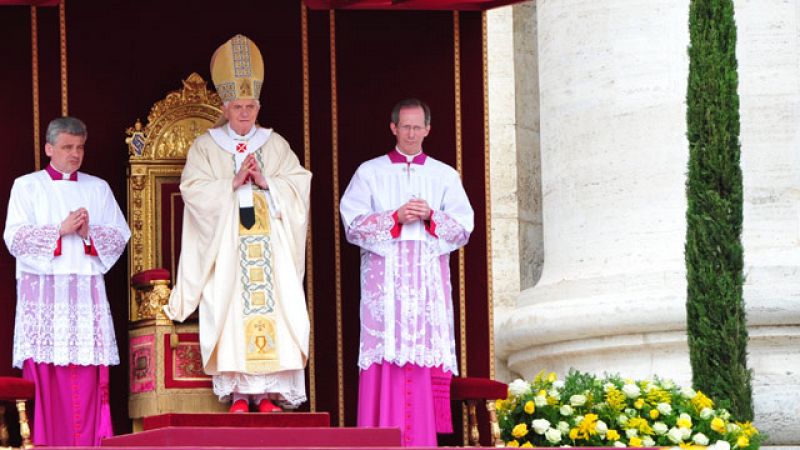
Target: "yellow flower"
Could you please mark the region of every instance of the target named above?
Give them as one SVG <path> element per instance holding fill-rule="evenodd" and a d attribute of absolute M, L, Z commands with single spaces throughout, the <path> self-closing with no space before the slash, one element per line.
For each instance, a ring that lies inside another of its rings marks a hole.
<path fill-rule="evenodd" d="M 741 427 L 741 431 L 744 435 L 748 437 L 748 438 L 758 434 L 758 432 L 757 428 L 753 426 L 751 422 L 747 422 L 741 423 L 737 422 L 737 424 Z"/>
<path fill-rule="evenodd" d="M 626 398 L 624 393 L 619 390 L 615 388 L 610 388 L 605 396 L 605 401 L 608 405 L 608 406 L 617 411 L 621 411 L 625 409 L 625 405 Z"/>
<path fill-rule="evenodd" d="M 634 402 L 634 406 L 636 409 L 640 409 L 644 406 L 645 402 L 644 399 L 640 398 Z"/>
<path fill-rule="evenodd" d="M 543 380 L 545 371 L 543 370 L 542 370 L 535 376 L 534 381 L 533 385 L 534 384 L 538 384 Z"/>
<path fill-rule="evenodd" d="M 670 393 L 662 389 L 653 389 L 645 393 L 645 397 L 648 402 L 652 404 L 666 403 L 671 404 L 671 398 Z"/>
<path fill-rule="evenodd" d="M 569 432 L 569 438 L 574 441 L 577 439 L 579 430 L 576 428 L 572 428 Z"/>
<path fill-rule="evenodd" d="M 632 429 L 637 429 L 640 433 L 650 435 L 654 434 L 654 432 L 650 426 L 646 419 L 639 417 L 631 417 L 628 421 L 625 428 Z"/>
<path fill-rule="evenodd" d="M 524 409 L 525 413 L 529 414 L 533 414 L 535 410 L 535 405 L 533 401 L 532 400 L 528 400 L 524 405 Z"/>
<path fill-rule="evenodd" d="M 531 441 L 527 441 L 526 443 L 520 446 L 520 448 L 531 448 L 535 447 L 529 442 Z"/>
<path fill-rule="evenodd" d="M 687 417 L 681 417 L 677 420 L 676 425 L 680 428 L 692 429 L 692 423 L 691 418 Z"/>
<path fill-rule="evenodd" d="M 507 443 L 506 442 L 506 447 L 510 447 L 517 448 L 519 447 L 519 443 L 515 440 L 513 440 Z"/>
<path fill-rule="evenodd" d="M 500 410 L 504 409 L 505 403 L 506 402 L 502 399 L 497 399 L 495 403 L 495 406 L 496 410 Z"/>
<path fill-rule="evenodd" d="M 606 433 L 606 438 L 610 441 L 614 441 L 619 440 L 620 436 L 619 434 L 616 430 L 612 429 Z"/>
<path fill-rule="evenodd" d="M 631 437 L 629 441 L 629 446 L 632 447 L 641 447 L 643 446 L 642 439 L 638 437 Z"/>
<path fill-rule="evenodd" d="M 736 446 L 740 448 L 748 447 L 749 443 L 749 439 L 746 435 L 742 434 L 737 439 Z"/>
<path fill-rule="evenodd" d="M 718 417 L 716 417 L 711 421 L 710 426 L 712 430 L 718 433 L 723 434 L 726 432 L 726 426 L 724 420 Z"/>
<path fill-rule="evenodd" d="M 542 389 L 537 394 L 537 396 L 546 397 L 547 395 L 547 394 L 546 390 Z"/>
<path fill-rule="evenodd" d="M 582 421 L 579 423 L 577 437 L 581 439 L 587 440 L 593 435 L 597 435 L 596 423 L 598 419 L 598 415 L 590 413 L 585 415 Z"/>
<path fill-rule="evenodd" d="M 555 372 L 551 372 L 547 377 L 547 382 L 552 383 L 556 381 L 557 379 L 557 375 Z"/>
<path fill-rule="evenodd" d="M 658 418 L 660 414 L 658 410 L 654 408 L 655 409 L 651 409 L 649 413 L 650 418 L 654 420 Z"/>
<path fill-rule="evenodd" d="M 519 438 L 523 437 L 528 434 L 528 430 L 527 425 L 528 424 L 523 423 L 516 425 L 512 430 L 512 434 L 515 438 Z"/>
<path fill-rule="evenodd" d="M 705 408 L 713 408 L 713 401 L 700 391 L 697 391 L 695 395 L 691 400 L 691 403 L 695 409 L 698 413 Z"/>

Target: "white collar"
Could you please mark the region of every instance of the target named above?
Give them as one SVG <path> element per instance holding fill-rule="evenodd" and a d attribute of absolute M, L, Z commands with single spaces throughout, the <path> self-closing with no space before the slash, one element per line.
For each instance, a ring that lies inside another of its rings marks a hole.
<path fill-rule="evenodd" d="M 405 157 L 408 163 L 411 163 L 414 159 L 414 158 L 423 153 L 422 149 L 418 152 L 417 153 L 412 155 L 408 155 L 404 153 L 396 146 L 395 149 L 401 156 Z"/>
<path fill-rule="evenodd" d="M 256 132 L 258 128 L 254 125 L 245 135 L 239 135 L 230 125 L 230 121 L 226 125 L 226 132 L 233 140 L 240 141 L 247 141 L 251 139 Z"/>

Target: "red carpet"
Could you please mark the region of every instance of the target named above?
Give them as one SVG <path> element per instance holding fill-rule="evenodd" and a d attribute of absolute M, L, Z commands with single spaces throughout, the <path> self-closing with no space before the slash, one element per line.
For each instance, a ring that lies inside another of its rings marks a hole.
<path fill-rule="evenodd" d="M 144 418 L 142 425 L 144 431 L 167 427 L 185 427 L 189 426 L 200 427 L 239 427 L 262 428 L 293 427 L 330 427 L 330 418 L 328 413 L 293 413 L 273 413 L 265 414 L 259 413 L 237 414 L 224 413 L 182 414 L 166 414 Z"/>
<path fill-rule="evenodd" d="M 103 440 L 102 447 L 216 447 L 279 447 L 283 448 L 322 447 L 350 448 L 361 447 L 399 447 L 401 442 L 399 429 L 380 428 L 259 428 L 237 427 L 167 427 L 133 434 L 118 436 Z"/>

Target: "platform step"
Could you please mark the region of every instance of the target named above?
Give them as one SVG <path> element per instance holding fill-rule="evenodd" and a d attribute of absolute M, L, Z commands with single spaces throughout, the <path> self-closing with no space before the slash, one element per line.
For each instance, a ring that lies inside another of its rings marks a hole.
<path fill-rule="evenodd" d="M 167 427 L 103 439 L 101 446 L 106 447 L 279 447 L 287 448 L 308 447 L 345 447 L 349 448 L 366 447 L 400 447 L 401 441 L 400 430 L 393 428 L 339 428 L 317 427 L 274 428 L 222 427 Z"/>
<path fill-rule="evenodd" d="M 302 427 L 320 428 L 330 426 L 330 415 L 326 412 L 309 413 L 297 412 L 285 413 L 248 413 L 242 414 L 220 413 L 176 413 L 153 416 L 143 418 L 142 427 L 144 431 L 168 427 L 228 427 L 261 428 L 289 427 L 293 428 Z"/>

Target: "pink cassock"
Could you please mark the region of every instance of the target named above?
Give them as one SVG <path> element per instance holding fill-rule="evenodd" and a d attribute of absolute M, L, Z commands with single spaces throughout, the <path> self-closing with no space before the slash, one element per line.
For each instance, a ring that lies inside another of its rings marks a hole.
<path fill-rule="evenodd" d="M 400 427 L 404 446 L 436 446 L 436 432 L 452 432 L 449 398 L 449 384 L 451 376 L 458 373 L 454 334 L 454 324 L 449 262 L 449 254 L 466 244 L 473 227 L 473 213 L 457 172 L 449 166 L 423 154 L 408 159 L 394 151 L 387 155 L 364 162 L 354 175 L 340 203 L 340 208 L 348 241 L 361 247 L 361 290 L 360 311 L 361 323 L 359 363 L 360 370 L 358 426 Z M 430 221 L 398 225 L 396 211 L 411 198 L 425 199 L 432 210 Z"/>

